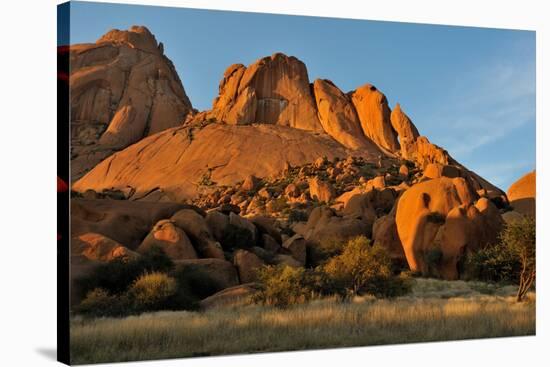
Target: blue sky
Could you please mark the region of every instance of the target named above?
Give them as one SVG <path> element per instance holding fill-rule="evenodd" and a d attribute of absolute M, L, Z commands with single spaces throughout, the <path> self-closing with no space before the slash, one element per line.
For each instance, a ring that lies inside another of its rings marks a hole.
<path fill-rule="evenodd" d="M 530 31 L 506 30 L 355 20 L 187 9 L 149 6 L 71 2 L 71 43 L 93 42 L 110 29 L 126 29 L 133 25 L 146 25 L 164 46 L 165 54 L 173 61 L 193 106 L 200 110 L 210 108 L 224 70 L 232 63 L 249 64 L 261 57 L 281 52 L 298 57 L 307 65 L 310 80 L 321 78 L 330 79 L 345 92 L 368 82 L 375 85 L 386 94 L 391 107 L 398 101 L 424 136 L 445 148 L 459 161 L 505 190 L 515 180 L 535 167 L 535 33 Z"/>

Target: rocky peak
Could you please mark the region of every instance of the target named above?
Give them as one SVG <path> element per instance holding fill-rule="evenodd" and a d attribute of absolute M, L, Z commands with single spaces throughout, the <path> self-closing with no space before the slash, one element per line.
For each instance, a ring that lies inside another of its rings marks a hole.
<path fill-rule="evenodd" d="M 295 57 L 285 55 L 281 53 L 276 53 L 271 56 L 260 59 L 247 67 L 240 64 L 231 65 L 225 72 L 220 85 L 219 95 L 214 101 L 211 113 L 216 119 L 231 124 L 242 124 L 261 123 L 281 125 L 305 130 L 322 131 L 320 123 L 317 117 L 315 102 L 310 90 L 309 80 L 305 64 Z"/>
<path fill-rule="evenodd" d="M 147 136 L 181 124 L 193 109 L 172 63 L 162 52 L 162 48 L 148 29 L 144 27 L 135 26 L 126 31 L 110 30 L 95 43 L 70 45 L 70 66 L 71 140 L 72 152 L 71 171 L 73 180 L 78 178 L 109 155 L 134 143 Z"/>
<path fill-rule="evenodd" d="M 133 48 L 139 49 L 143 51 L 155 53 L 161 53 L 155 37 L 149 30 L 149 29 L 143 26 L 133 26 L 128 30 L 113 29 L 109 31 L 97 40 L 97 44 L 109 42 L 115 44 L 119 44 L 123 43 L 128 45 Z"/>
<path fill-rule="evenodd" d="M 350 93 L 352 102 L 356 109 L 361 125 L 364 134 L 376 143 L 380 147 L 390 152 L 397 152 L 400 148 L 396 132 L 393 128 L 390 121 L 390 116 L 391 112 L 385 95 L 379 91 L 376 87 L 370 84 L 365 84 L 354 91 Z"/>
<path fill-rule="evenodd" d="M 399 137 L 401 149 L 401 154 L 403 157 L 408 159 L 413 157 L 414 151 L 415 149 L 414 144 L 416 140 L 420 135 L 416 127 L 412 122 L 408 116 L 403 112 L 399 103 L 397 103 L 395 107 L 392 111 L 390 117 L 391 124 L 393 128 L 397 133 Z"/>
<path fill-rule="evenodd" d="M 368 138 L 364 135 L 355 109 L 349 97 L 340 90 L 332 81 L 328 80 L 316 79 L 313 84 L 313 88 L 318 111 L 319 119 L 324 130 L 336 140 L 343 145 L 352 149 L 363 149 L 367 148 L 376 150 L 376 145 Z"/>

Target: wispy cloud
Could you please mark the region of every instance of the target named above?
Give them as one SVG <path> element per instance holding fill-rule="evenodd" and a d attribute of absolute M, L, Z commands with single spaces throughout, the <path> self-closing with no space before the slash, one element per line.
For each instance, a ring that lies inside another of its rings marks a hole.
<path fill-rule="evenodd" d="M 488 70 L 480 69 L 462 76 L 458 76 L 450 94 L 448 104 L 436 110 L 433 119 L 440 119 L 449 133 L 438 137 L 440 144 L 445 146 L 451 153 L 458 157 L 472 154 L 482 147 L 509 135 L 513 131 L 535 120 L 535 104 L 534 63 L 524 68 L 510 65 L 500 65 Z"/>
<path fill-rule="evenodd" d="M 535 60 L 513 60 L 499 60 L 490 67 L 481 67 L 461 75 L 457 75 L 453 84 L 449 88 L 447 96 L 439 100 L 439 106 L 432 111 L 429 122 L 433 136 L 428 136 L 433 142 L 444 147 L 458 160 L 464 163 L 468 162 L 468 167 L 485 177 L 495 184 L 505 188 L 522 174 L 534 168 L 534 157 L 518 156 L 508 148 L 520 140 L 518 134 L 523 134 L 527 131 L 532 132 L 535 127 Z M 495 152 L 490 157 L 484 156 L 488 152 Z"/>

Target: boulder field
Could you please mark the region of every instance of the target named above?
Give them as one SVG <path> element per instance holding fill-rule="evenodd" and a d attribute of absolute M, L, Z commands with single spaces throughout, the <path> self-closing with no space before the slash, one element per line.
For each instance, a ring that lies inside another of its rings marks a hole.
<path fill-rule="evenodd" d="M 218 185 L 233 185 L 251 175 L 263 178 L 279 174 L 287 165 L 300 166 L 324 156 L 329 159 L 359 156 L 375 163 L 383 157 L 412 160 L 422 167 L 432 163 L 459 167 L 478 189 L 484 189 L 497 196 L 504 194 L 491 184 L 461 166 L 443 149 L 429 142 L 419 131 L 398 103 L 392 111 L 384 94 L 373 85 L 366 84 L 345 94 L 330 80 L 318 79 L 310 83 L 305 64 L 295 57 L 278 53 L 260 59 L 248 66 L 233 64 L 224 72 L 212 109 L 198 113 L 193 110 L 170 63 L 149 31 L 142 27 L 133 27 L 128 31 L 110 31 L 93 45 L 76 45 L 74 53 L 88 54 L 97 49 L 113 49 L 111 57 L 121 58 L 120 53 L 139 52 L 141 47 L 147 50 L 143 67 L 133 67 L 142 72 L 126 91 L 110 92 L 110 103 L 94 102 L 93 106 L 79 102 L 78 96 L 96 92 L 96 85 L 113 85 L 108 75 L 121 75 L 117 62 L 95 66 L 100 61 L 84 58 L 75 64 L 74 81 L 71 86 L 74 97 L 73 122 L 99 120 L 90 114 L 106 110 L 103 118 L 105 130 L 91 142 L 74 144 L 72 166 L 81 173 L 73 173 L 73 179 L 93 168 L 71 187 L 76 192 L 114 190 L 132 191 L 132 199 L 181 201 L 195 198 L 201 192 L 200 188 L 214 183 Z M 79 147 L 93 147 L 91 155 L 78 156 Z M 91 84 L 80 81 L 89 69 Z M 170 91 L 157 92 L 156 84 Z M 114 112 L 105 107 L 116 105 L 118 109 Z M 164 106 L 162 113 L 154 111 L 160 105 Z M 169 100 L 157 101 L 155 96 Z M 142 60 L 137 55 L 131 60 Z M 113 95 L 122 96 L 115 101 Z"/>
<path fill-rule="evenodd" d="M 145 27 L 133 27 L 127 31 L 111 30 L 95 43 L 71 46 L 72 166 L 72 264 L 74 277 L 86 274 L 98 264 L 118 258 L 134 260 L 154 246 L 162 248 L 180 270 L 192 276 L 199 274 L 213 287 L 210 291 L 199 290 L 204 308 L 225 304 L 238 304 L 257 290 L 257 270 L 266 265 L 315 266 L 322 260 L 321 249 L 332 241 L 344 241 L 362 234 L 387 249 L 393 261 L 420 274 L 451 279 L 461 278 L 461 261 L 465 254 L 496 242 L 501 228 L 510 220 L 535 213 L 535 171 L 527 175 L 511 186 L 507 194 L 453 159 L 447 151 L 427 140 L 398 103 L 392 110 L 385 95 L 370 83 L 345 93 L 329 80 L 320 78 L 310 82 L 305 64 L 295 57 L 277 53 L 247 65 L 233 64 L 224 71 L 212 109 L 200 112 L 193 110 L 172 64 L 164 54 L 163 47 Z M 74 289 L 74 303 L 84 296 Z"/>

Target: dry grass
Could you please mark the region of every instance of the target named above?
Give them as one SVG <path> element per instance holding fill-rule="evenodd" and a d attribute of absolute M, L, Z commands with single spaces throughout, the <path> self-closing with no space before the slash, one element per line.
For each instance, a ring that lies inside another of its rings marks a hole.
<path fill-rule="evenodd" d="M 371 298 L 357 298 L 348 303 L 341 303 L 331 298 L 285 309 L 257 306 L 211 310 L 203 313 L 183 312 L 163 312 L 117 319 L 73 320 L 71 330 L 72 362 L 77 364 L 97 362 L 123 361 L 258 352 L 264 352 L 416 342 L 525 335 L 533 335 L 535 331 L 535 295 L 530 293 L 528 302 L 518 304 L 514 302 L 514 287 L 501 288 L 482 283 L 450 282 L 418 279 L 411 296 L 390 300 L 379 300 Z"/>

